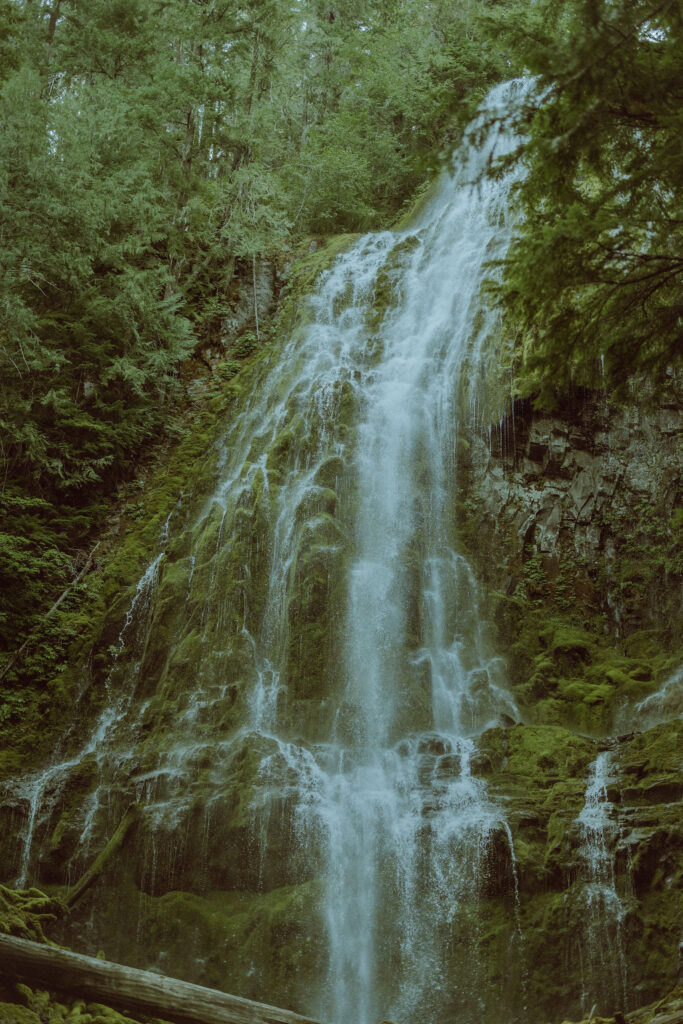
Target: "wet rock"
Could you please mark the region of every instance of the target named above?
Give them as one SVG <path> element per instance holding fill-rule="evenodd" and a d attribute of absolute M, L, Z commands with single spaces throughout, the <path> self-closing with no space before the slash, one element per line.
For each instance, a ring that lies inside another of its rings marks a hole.
<path fill-rule="evenodd" d="M 562 563 L 577 567 L 563 585 L 567 603 L 585 603 L 587 583 L 602 571 L 602 609 L 621 630 L 641 617 L 655 620 L 666 615 L 665 601 L 673 608 L 675 586 L 667 590 L 656 571 L 640 572 L 637 589 L 628 590 L 620 582 L 634 570 L 626 553 L 635 528 L 642 548 L 669 529 L 681 473 L 680 458 L 670 438 L 683 430 L 683 401 L 680 390 L 673 385 L 647 407 L 632 405 L 622 409 L 610 406 L 599 392 L 583 392 L 578 401 L 564 401 L 553 415 L 520 404 L 515 413 L 515 453 L 502 449 L 472 446 L 473 491 L 483 506 L 479 511 L 478 537 L 488 537 L 494 550 L 499 543 L 514 580 L 508 591 L 524 576 L 519 569 L 537 555 L 554 562 L 547 578 L 551 589 Z M 484 573 L 494 576 L 490 564 L 482 566 Z"/>
<path fill-rule="evenodd" d="M 515 884 L 515 874 L 514 851 L 510 844 L 510 837 L 506 829 L 502 827 L 497 827 L 488 835 L 485 850 L 482 868 L 481 883 L 482 891 L 487 898 L 503 897 L 514 892 Z"/>
<path fill-rule="evenodd" d="M 473 775 L 489 775 L 494 770 L 492 761 L 488 754 L 480 752 L 476 752 L 470 759 L 470 769 Z M 441 766 L 441 762 L 439 762 L 439 767 Z"/>
<path fill-rule="evenodd" d="M 422 736 L 419 741 L 417 751 L 421 754 L 429 754 L 437 756 L 446 754 L 452 752 L 452 747 L 451 742 L 446 738 L 436 733 Z"/>
<path fill-rule="evenodd" d="M 258 316 L 261 321 L 265 320 L 272 308 L 275 296 L 276 280 L 275 267 L 267 260 L 258 260 L 251 274 L 247 274 L 231 313 L 225 317 L 221 327 L 221 341 L 224 346 Z"/>

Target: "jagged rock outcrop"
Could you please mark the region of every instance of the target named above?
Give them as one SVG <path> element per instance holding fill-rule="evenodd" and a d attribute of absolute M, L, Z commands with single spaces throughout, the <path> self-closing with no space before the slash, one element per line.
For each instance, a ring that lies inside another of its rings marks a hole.
<path fill-rule="evenodd" d="M 641 403 L 620 407 L 610 404 L 603 393 L 580 390 L 559 400 L 555 412 L 534 411 L 531 401 L 516 401 L 512 412 L 485 437 L 474 429 L 459 448 L 458 463 L 462 490 L 462 540 L 488 586 L 497 643 L 507 656 L 510 682 L 528 718 L 539 723 L 567 725 L 595 735 L 611 733 L 631 707 L 655 693 L 681 665 L 680 637 L 683 633 L 683 558 L 681 551 L 683 472 L 680 439 L 683 423 L 683 395 L 674 380 L 658 401 L 646 393 Z"/>
<path fill-rule="evenodd" d="M 680 441 L 683 430 L 683 386 L 674 380 L 656 399 L 646 392 L 641 401 L 619 407 L 611 404 L 604 393 L 579 390 L 561 400 L 553 413 L 534 410 L 530 401 L 519 401 L 486 440 L 477 439 L 472 456 L 473 481 L 478 503 L 479 526 L 488 549 L 500 547 L 508 576 L 496 579 L 509 594 L 521 581 L 523 566 L 534 558 L 552 588 L 563 587 L 561 597 L 568 607 L 576 601 L 600 609 L 617 638 L 644 626 L 657 626 L 672 611 L 671 629 L 680 621 L 683 592 L 683 567 L 677 542 L 682 524 L 683 464 Z"/>

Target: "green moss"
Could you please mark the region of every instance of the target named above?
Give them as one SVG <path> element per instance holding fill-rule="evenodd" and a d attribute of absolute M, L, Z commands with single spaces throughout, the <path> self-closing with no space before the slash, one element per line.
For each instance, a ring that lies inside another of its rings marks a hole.
<path fill-rule="evenodd" d="M 316 980 L 325 969 L 323 925 L 319 912 L 322 885 L 314 880 L 299 885 L 281 886 L 265 893 L 212 889 L 201 894 L 185 891 L 170 891 L 158 897 L 137 890 L 129 873 L 109 874 L 107 884 L 109 897 L 98 913 L 99 928 L 108 938 L 104 952 L 108 959 L 144 969 L 154 968 L 165 974 L 250 998 L 307 1012 Z M 89 914 L 87 902 L 78 909 L 72 928 Z M 129 913 L 122 913 L 122 907 L 129 907 Z"/>
<path fill-rule="evenodd" d="M 95 755 L 90 755 L 77 764 L 70 770 L 67 783 L 64 788 L 61 811 L 49 840 L 46 857 L 50 867 L 68 860 L 76 851 L 82 830 L 82 808 L 84 799 L 90 791 L 97 776 L 97 767 Z"/>
<path fill-rule="evenodd" d="M 337 641 L 338 622 L 343 609 L 344 568 L 347 562 L 346 553 L 348 541 L 338 522 L 328 514 L 320 514 L 303 530 L 292 570 L 291 595 L 287 610 L 288 625 L 287 682 L 292 699 L 320 697 L 334 688 L 333 657 Z"/>
<path fill-rule="evenodd" d="M 145 1017 L 137 1020 L 108 1006 L 94 1002 L 87 1003 L 84 999 L 33 988 L 21 983 L 13 985 L 9 982 L 0 983 L 0 998 L 8 1000 L 0 1003 L 0 1020 L 5 1024 L 143 1024 L 166 1024 L 161 1019 Z"/>
<path fill-rule="evenodd" d="M 411 254 L 419 246 L 419 238 L 415 235 L 407 235 L 396 242 L 390 253 L 383 263 L 376 278 L 372 301 L 367 310 L 366 321 L 370 335 L 380 335 L 381 327 L 388 310 L 395 306 L 400 294 L 401 273 Z M 377 358 L 381 352 L 381 346 L 379 336 L 373 344 L 372 338 L 366 350 L 366 354 L 374 353 Z"/>
<path fill-rule="evenodd" d="M 563 728 L 548 726 L 527 726 L 519 725 L 510 729 L 508 734 L 509 750 L 506 766 L 506 772 L 516 775 L 537 779 L 542 786 L 555 778 L 565 778 L 581 774 L 593 756 L 593 747 L 584 739 Z"/>
<path fill-rule="evenodd" d="M 440 175 L 435 178 L 424 183 L 411 198 L 408 208 L 396 221 L 393 226 L 393 230 L 402 232 L 410 230 L 418 226 L 425 212 L 431 203 L 436 199 L 443 184 L 443 180 Z"/>
<path fill-rule="evenodd" d="M 247 896 L 238 893 L 212 892 L 203 897 L 185 893 L 169 893 L 157 900 L 143 897 L 142 920 L 150 947 L 169 950 L 182 974 L 187 974 L 187 937 L 195 938 L 194 956 L 203 952 L 202 982 L 249 998 L 262 997 L 268 991 L 268 1001 L 277 1001 L 277 993 L 290 988 L 296 976 L 301 976 L 295 988 L 315 975 L 316 966 L 320 969 L 320 959 L 313 954 L 313 932 L 306 933 L 302 919 L 311 920 L 311 911 L 319 896 L 319 888 L 315 882 L 302 886 L 281 888 L 266 894 Z"/>
<path fill-rule="evenodd" d="M 360 238 L 360 234 L 341 234 L 325 239 L 322 245 L 317 246 L 315 250 L 297 261 L 290 269 L 288 282 L 284 290 L 284 307 L 292 297 L 292 292 L 299 296 L 309 296 L 319 276 L 330 267 L 336 258 L 348 249 Z"/>
<path fill-rule="evenodd" d="M 562 621 L 556 621 L 540 634 L 542 641 L 546 642 L 552 653 L 553 660 L 562 671 L 569 672 L 580 670 L 581 666 L 590 661 L 594 655 L 595 649 L 594 641 L 586 630 Z"/>
<path fill-rule="evenodd" d="M 31 1010 L 16 1003 L 10 1003 L 0 1002 L 0 1019 L 8 1024 L 43 1024 L 41 1017 Z"/>
<path fill-rule="evenodd" d="M 657 997 L 663 992 L 670 992 L 677 980 L 676 964 L 680 930 L 680 910 L 671 888 L 668 886 L 656 891 L 648 893 L 643 900 L 644 926 L 640 934 L 635 955 L 638 957 L 641 976 L 644 980 L 640 990 L 640 999 L 652 999 Z M 683 994 L 679 988 L 679 996 L 683 1003 Z M 683 1007 L 679 1006 L 679 1014 Z"/>
<path fill-rule="evenodd" d="M 620 769 L 626 777 L 636 781 L 647 780 L 661 772 L 674 773 L 680 770 L 683 747 L 683 720 L 677 719 L 664 723 L 635 736 L 625 749 L 620 759 Z"/>
<path fill-rule="evenodd" d="M 633 638 L 629 643 L 617 643 L 604 633 L 600 618 L 579 623 L 573 615 L 548 614 L 548 610 L 516 597 L 509 598 L 497 592 L 491 595 L 493 617 L 497 627 L 498 645 L 507 652 L 510 684 L 526 715 L 536 722 L 564 725 L 595 735 L 609 733 L 613 727 L 616 709 L 640 700 L 654 691 L 678 660 L 663 646 L 661 633 L 653 632 Z"/>
<path fill-rule="evenodd" d="M 0 884 L 0 932 L 35 941 L 46 941 L 45 929 L 49 929 L 66 911 L 60 900 L 53 899 L 40 890 L 33 888 L 26 890 L 13 890 Z"/>

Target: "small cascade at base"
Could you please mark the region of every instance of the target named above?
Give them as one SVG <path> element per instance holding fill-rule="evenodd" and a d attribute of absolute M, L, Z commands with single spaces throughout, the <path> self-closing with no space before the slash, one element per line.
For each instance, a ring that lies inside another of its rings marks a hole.
<path fill-rule="evenodd" d="M 610 752 L 602 752 L 591 766 L 587 784 L 584 806 L 578 818 L 583 840 L 579 851 L 585 912 L 582 959 L 584 984 L 583 1011 L 588 1014 L 594 1004 L 600 1008 L 620 1006 L 628 1010 L 627 969 L 622 932 L 626 908 L 616 889 L 614 863 L 618 832 L 615 809 L 608 798 L 608 787 L 615 782 L 615 771 Z"/>

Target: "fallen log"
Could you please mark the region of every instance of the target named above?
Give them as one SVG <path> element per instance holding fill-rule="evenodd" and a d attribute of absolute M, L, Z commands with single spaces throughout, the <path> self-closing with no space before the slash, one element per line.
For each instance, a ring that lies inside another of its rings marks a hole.
<path fill-rule="evenodd" d="M 155 1017 L 179 1024 L 320 1024 L 295 1013 L 168 977 L 6 935 L 0 935 L 0 975 L 95 1001 L 141 1015 Z"/>
<path fill-rule="evenodd" d="M 93 864 L 85 873 L 77 883 L 67 894 L 64 901 L 67 907 L 71 908 L 81 897 L 99 876 L 112 858 L 118 851 L 122 845 L 128 833 L 140 816 L 141 808 L 139 804 L 133 803 L 128 808 L 113 835 Z"/>

